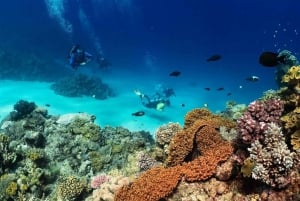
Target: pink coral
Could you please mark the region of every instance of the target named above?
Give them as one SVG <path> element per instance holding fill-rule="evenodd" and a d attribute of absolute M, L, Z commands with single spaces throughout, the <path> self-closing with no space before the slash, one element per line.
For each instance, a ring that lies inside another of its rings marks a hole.
<path fill-rule="evenodd" d="M 237 121 L 238 125 L 238 129 L 242 140 L 245 144 L 249 144 L 257 140 L 263 140 L 264 136 L 264 132 L 267 128 L 267 123 L 273 123 L 278 124 L 280 120 L 281 115 L 283 111 L 284 107 L 283 101 L 279 99 L 269 99 L 262 101 L 260 100 L 250 103 L 246 111 L 241 118 Z"/>
<path fill-rule="evenodd" d="M 110 181 L 110 177 L 108 175 L 104 174 L 100 174 L 92 178 L 91 182 L 91 186 L 93 189 L 97 189 L 98 188 L 104 183 Z"/>

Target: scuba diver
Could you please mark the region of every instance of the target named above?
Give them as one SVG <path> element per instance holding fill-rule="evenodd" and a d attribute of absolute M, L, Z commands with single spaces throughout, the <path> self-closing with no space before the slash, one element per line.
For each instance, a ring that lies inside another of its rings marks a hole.
<path fill-rule="evenodd" d="M 84 50 L 78 45 L 74 45 L 71 49 L 69 55 L 69 63 L 72 67 L 73 69 L 77 69 L 79 66 L 84 65 L 91 61 L 93 56 L 93 55 L 89 53 Z"/>
<path fill-rule="evenodd" d="M 106 70 L 112 65 L 110 61 L 103 57 L 102 53 L 98 53 L 96 57 L 96 62 L 101 69 Z"/>
<path fill-rule="evenodd" d="M 170 103 L 170 98 L 171 96 L 175 96 L 174 90 L 172 88 L 169 88 L 165 89 L 160 93 L 157 92 L 152 96 L 151 97 L 145 94 L 141 93 L 141 91 L 137 90 L 134 91 L 134 93 L 140 97 L 142 103 L 145 107 L 155 109 L 161 111 L 167 106 L 170 106 L 171 102 Z"/>

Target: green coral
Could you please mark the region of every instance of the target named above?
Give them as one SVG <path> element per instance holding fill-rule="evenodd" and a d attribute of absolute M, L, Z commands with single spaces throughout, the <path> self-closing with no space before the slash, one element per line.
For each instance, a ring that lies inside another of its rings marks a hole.
<path fill-rule="evenodd" d="M 10 182 L 5 191 L 8 196 L 10 197 L 14 197 L 17 193 L 17 191 L 18 187 L 16 182 Z"/>
<path fill-rule="evenodd" d="M 2 174 L 0 178 L 0 200 L 7 200 L 11 198 L 17 194 L 16 175 L 14 174 Z"/>
<path fill-rule="evenodd" d="M 102 149 L 103 151 L 98 152 L 97 151 L 93 151 L 89 152 L 89 158 L 91 162 L 91 166 L 94 172 L 98 172 L 102 170 L 106 164 L 109 164 L 111 160 L 111 152 L 110 147 L 107 146 Z M 107 150 L 109 152 L 106 152 L 103 150 Z"/>
<path fill-rule="evenodd" d="M 57 200 L 63 200 L 70 201 L 79 200 L 80 197 L 86 188 L 87 184 L 85 181 L 81 180 L 80 179 L 73 176 L 68 176 L 70 177 L 63 178 L 57 188 Z"/>
<path fill-rule="evenodd" d="M 97 125 L 91 122 L 88 122 L 84 119 L 80 118 L 76 118 L 69 124 L 68 128 L 71 133 L 75 135 L 81 135 L 88 139 L 92 141 L 97 141 L 101 139 L 101 134 L 100 130 L 101 130 L 100 126 Z"/>
<path fill-rule="evenodd" d="M 33 148 L 29 149 L 26 153 L 26 157 L 33 161 L 36 161 L 41 160 L 45 158 L 45 153 L 43 149 L 36 148 Z"/>

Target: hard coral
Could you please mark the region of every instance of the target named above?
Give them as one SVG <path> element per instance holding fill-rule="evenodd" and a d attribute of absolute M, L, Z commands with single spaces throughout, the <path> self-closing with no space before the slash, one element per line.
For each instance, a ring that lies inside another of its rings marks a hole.
<path fill-rule="evenodd" d="M 284 109 L 284 106 L 282 101 L 278 99 L 267 99 L 269 100 L 261 101 L 257 100 L 249 104 L 247 110 L 239 120 L 237 121 L 240 134 L 240 137 L 245 144 L 249 144 L 253 142 L 258 139 L 259 140 L 263 140 L 264 136 L 264 132 L 267 128 L 267 124 L 272 122 L 278 124 L 280 120 L 280 117 Z"/>
<path fill-rule="evenodd" d="M 176 133 L 170 146 L 170 154 L 168 160 L 168 164 L 172 166 L 167 168 L 159 167 L 155 167 L 145 172 L 134 182 L 130 185 L 122 187 L 117 193 L 115 199 L 117 201 L 138 201 L 142 200 L 153 201 L 162 199 L 171 194 L 176 187 L 180 179 L 183 178 L 187 181 L 198 181 L 207 179 L 215 173 L 218 163 L 225 161 L 232 154 L 233 149 L 230 143 L 223 140 L 216 129 L 220 127 L 222 121 L 219 119 L 204 120 L 200 119 L 195 121 L 192 125 L 185 129 Z"/>
<path fill-rule="evenodd" d="M 285 139 L 283 135 L 279 126 L 274 123 L 267 124 L 267 128 L 264 132 L 265 137 L 263 141 L 256 140 L 248 149 L 250 153 L 250 160 L 254 161 L 255 165 L 252 171 L 251 175 L 253 179 L 259 180 L 273 187 L 279 188 L 283 188 L 289 184 L 290 174 L 291 169 L 293 168 L 294 162 L 295 153 L 290 151 L 285 143 Z"/>
<path fill-rule="evenodd" d="M 37 107 L 35 103 L 34 102 L 30 102 L 22 100 L 19 100 L 14 106 L 14 112 L 13 110 L 10 114 L 10 118 L 12 121 L 16 121 L 21 119 L 25 117 L 29 114 Z"/>
<path fill-rule="evenodd" d="M 137 180 L 130 185 L 124 186 L 119 190 L 117 192 L 115 196 L 115 201 L 139 201 L 143 200 L 152 201 L 156 201 L 172 193 L 173 189 L 177 186 L 180 178 L 180 168 L 178 167 L 167 168 L 161 167 L 154 167 L 141 175 Z"/>
<path fill-rule="evenodd" d="M 287 83 L 289 84 L 287 85 L 294 85 L 298 83 L 300 79 L 300 66 L 294 66 L 290 67 L 288 71 L 282 78 L 282 82 Z"/>
<path fill-rule="evenodd" d="M 299 150 L 300 148 L 300 130 L 298 130 L 294 132 L 291 136 L 291 145 L 293 146 L 293 150 Z"/>

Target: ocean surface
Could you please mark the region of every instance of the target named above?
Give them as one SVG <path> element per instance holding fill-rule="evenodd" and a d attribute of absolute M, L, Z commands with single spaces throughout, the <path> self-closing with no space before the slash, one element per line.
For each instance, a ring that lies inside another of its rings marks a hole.
<path fill-rule="evenodd" d="M 132 0 L 11 0 L 1 2 L 0 35 L 0 72 L 1 86 L 0 115 L 2 119 L 13 109 L 13 105 L 20 99 L 36 102 L 40 106 L 50 105 L 49 113 L 54 115 L 67 113 L 86 112 L 95 114 L 100 125 L 124 126 L 134 130 L 145 129 L 153 133 L 158 126 L 172 121 L 182 123 L 184 114 L 191 109 L 206 106 L 214 112 L 225 111 L 227 101 L 247 104 L 261 96 L 264 91 L 278 88 L 274 77 L 276 69 L 263 67 L 258 62 L 259 55 L 264 51 L 278 52 L 285 49 L 291 51 L 295 56 L 299 56 L 300 24 L 298 17 L 299 0 L 276 1 L 243 1 L 235 0 L 227 1 L 171 0 L 154 0 L 150 1 Z M 90 96 L 71 98 L 55 94 L 50 88 L 51 84 L 66 76 L 72 76 L 77 74 L 83 74 L 99 78 L 116 91 L 116 96 L 103 100 L 98 100 Z M 171 104 L 162 111 L 146 108 L 141 103 L 140 99 L 134 94 L 134 90 L 139 90 L 146 94 L 155 94 L 158 88 L 172 88 L 176 94 L 170 98 Z M 99 67 L 95 59 L 74 71 L 69 64 L 68 57 L 71 47 L 77 43 L 95 57 L 100 54 L 112 64 L 106 68 Z M 221 60 L 206 62 L 208 58 L 216 54 L 221 55 Z M 259 76 L 258 82 L 250 82 L 245 79 L 250 76 Z M 141 110 L 145 111 L 145 115 L 140 117 L 130 115 Z M 175 70 L 181 73 L 178 77 L 168 75 Z"/>

